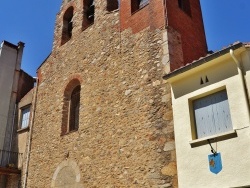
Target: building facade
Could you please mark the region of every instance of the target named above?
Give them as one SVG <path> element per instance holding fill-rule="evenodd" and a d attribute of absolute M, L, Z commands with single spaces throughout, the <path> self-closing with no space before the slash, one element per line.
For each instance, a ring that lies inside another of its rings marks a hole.
<path fill-rule="evenodd" d="M 1 42 L 0 55 L 0 119 L 0 187 L 17 187 L 20 182 L 20 176 L 22 165 L 22 152 L 19 151 L 17 134 L 18 124 L 18 103 L 25 94 L 33 88 L 34 83 L 33 78 L 26 73 L 20 68 L 24 45 L 24 43 L 20 42 L 16 45 L 10 43 L 6 41 Z M 25 143 L 21 143 L 24 144 L 25 147 Z"/>
<path fill-rule="evenodd" d="M 165 76 L 165 78 L 171 84 L 174 122 L 175 141 L 176 145 L 177 163 L 178 179 L 179 187 L 190 187 L 194 188 L 207 187 L 219 187 L 223 188 L 234 187 L 250 187 L 249 171 L 250 163 L 249 158 L 250 152 L 249 141 L 250 129 L 249 99 L 250 77 L 250 51 L 249 44 L 235 43 L 229 47 L 200 59 Z"/>
<path fill-rule="evenodd" d="M 64 0 L 56 19 L 53 48 L 52 52 L 38 69 L 38 78 L 37 99 L 32 130 L 32 140 L 28 162 L 28 175 L 23 180 L 23 187 L 111 187 L 178 187 L 176 164 L 175 142 L 173 124 L 171 94 L 170 87 L 166 86 L 162 78 L 163 75 L 200 57 L 206 55 L 207 49 L 199 0 L 185 1 L 179 0 L 167 1 L 157 0 L 145 1 L 125 0 L 120 1 L 112 0 Z"/>

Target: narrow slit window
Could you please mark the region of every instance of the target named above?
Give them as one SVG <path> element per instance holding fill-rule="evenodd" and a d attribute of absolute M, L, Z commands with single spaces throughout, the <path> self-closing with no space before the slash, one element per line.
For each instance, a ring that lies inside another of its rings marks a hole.
<path fill-rule="evenodd" d="M 94 23 L 95 15 L 95 4 L 94 0 L 84 0 L 83 7 L 83 19 L 82 26 L 83 30 L 87 28 Z"/>
<path fill-rule="evenodd" d="M 95 20 L 94 19 L 95 11 L 95 7 L 94 0 L 91 0 L 89 4 L 88 5 L 86 13 L 87 19 L 89 19 L 91 21 Z"/>
<path fill-rule="evenodd" d="M 79 125 L 79 115 L 80 99 L 80 86 L 77 86 L 73 91 L 71 95 L 70 107 L 70 111 L 69 126 L 69 131 L 76 130 L 78 129 Z"/>
<path fill-rule="evenodd" d="M 62 46 L 64 44 L 71 39 L 72 35 L 73 25 L 73 11 L 74 11 L 73 7 L 69 7 L 66 11 L 63 17 L 63 24 L 62 37 L 61 42 Z"/>

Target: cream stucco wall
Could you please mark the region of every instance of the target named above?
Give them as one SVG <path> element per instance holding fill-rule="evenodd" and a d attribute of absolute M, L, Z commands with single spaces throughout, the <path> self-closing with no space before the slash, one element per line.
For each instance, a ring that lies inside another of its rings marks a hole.
<path fill-rule="evenodd" d="M 26 106 L 31 106 L 32 108 L 32 104 L 33 94 L 34 90 L 30 90 L 21 100 L 18 104 L 18 119 L 17 124 L 16 126 L 18 127 L 17 136 L 17 142 L 18 152 L 22 154 L 22 156 L 23 157 L 19 158 L 18 168 L 21 169 L 24 167 L 24 164 L 27 157 L 27 144 L 29 133 L 29 128 L 32 115 L 32 111 L 30 114 L 29 126 L 23 129 L 21 129 L 21 124 L 22 108 Z"/>
<path fill-rule="evenodd" d="M 190 70 L 169 80 L 172 87 L 172 99 L 173 105 L 174 125 L 176 146 L 177 160 L 178 180 L 180 188 L 185 188 L 189 187 L 196 188 L 231 187 L 250 186 L 250 135 L 248 106 L 244 96 L 245 95 L 242 82 L 237 70 L 237 66 L 229 54 L 226 54 L 215 59 L 200 66 Z M 192 112 L 192 100 L 202 97 L 222 89 L 226 89 L 228 97 L 229 105 L 234 133 L 228 134 L 227 137 L 215 137 L 215 142 L 211 145 L 221 153 L 222 163 L 222 171 L 216 175 L 209 171 L 208 156 L 211 152 L 211 149 L 205 138 L 198 140 L 195 138 Z M 249 52 L 245 49 L 240 49 L 235 52 L 237 58 L 242 61 L 246 72 L 245 76 L 248 88 L 250 88 L 250 63 Z M 204 78 L 207 76 L 209 82 L 201 85 L 199 79 Z M 203 142 L 199 140 L 205 140 Z"/>
<path fill-rule="evenodd" d="M 26 106 L 31 106 L 33 97 L 33 90 L 32 90 L 24 96 L 21 100 L 18 105 L 19 112 L 18 113 L 18 134 L 17 138 L 18 142 L 18 149 L 19 153 L 25 153 L 26 148 L 27 140 L 28 135 L 29 127 L 22 129 L 21 128 L 21 122 L 22 108 Z M 30 118 L 32 115 L 33 114 L 30 114 Z"/>

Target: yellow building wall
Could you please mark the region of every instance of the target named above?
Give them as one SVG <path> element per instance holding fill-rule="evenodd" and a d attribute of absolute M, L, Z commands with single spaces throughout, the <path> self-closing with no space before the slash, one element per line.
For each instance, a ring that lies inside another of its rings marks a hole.
<path fill-rule="evenodd" d="M 250 135 L 248 107 L 244 95 L 244 91 L 242 82 L 237 70 L 237 66 L 229 54 L 222 56 L 191 70 L 179 76 L 178 79 L 173 79 L 171 84 L 172 88 L 172 96 L 174 120 L 174 124 L 176 147 L 177 160 L 178 182 L 180 188 L 203 188 L 207 187 L 212 188 L 222 188 L 246 186 L 250 186 Z M 211 154 L 211 149 L 206 139 L 196 139 L 193 128 L 192 105 L 193 100 L 226 88 L 233 127 L 233 131 L 229 134 L 212 136 L 215 142 L 212 145 L 214 149 L 221 153 L 222 163 L 222 171 L 217 174 L 211 173 L 209 169 L 208 155 Z M 235 53 L 238 61 L 243 61 L 244 69 L 247 72 L 245 76 L 248 88 L 250 88 L 250 60 L 248 51 Z M 207 76 L 209 82 L 201 85 L 199 79 L 204 78 Z"/>

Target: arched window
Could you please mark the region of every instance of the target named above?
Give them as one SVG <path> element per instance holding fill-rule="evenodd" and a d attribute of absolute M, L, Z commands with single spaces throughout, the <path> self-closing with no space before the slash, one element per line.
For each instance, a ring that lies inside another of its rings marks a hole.
<path fill-rule="evenodd" d="M 61 43 L 62 45 L 66 43 L 68 41 L 69 41 L 72 36 L 73 22 L 72 17 L 73 19 L 73 15 L 74 9 L 72 6 L 68 8 L 65 12 L 63 17 L 63 21 L 62 38 Z"/>
<path fill-rule="evenodd" d="M 118 9 L 119 5 L 118 1 L 120 0 L 107 0 L 107 11 L 113 11 L 117 9 Z"/>
<path fill-rule="evenodd" d="M 69 132 L 73 131 L 78 130 L 79 126 L 79 119 L 80 99 L 80 94 L 81 88 L 79 80 L 75 79 L 74 79 L 70 81 L 70 82 L 67 86 L 64 93 L 63 109 L 62 120 L 61 134 L 63 135 Z"/>
<path fill-rule="evenodd" d="M 71 96 L 70 105 L 70 110 L 69 127 L 69 131 L 77 130 L 79 126 L 79 115 L 80 99 L 80 85 L 79 85 L 77 86 L 76 86 L 72 92 Z"/>
<path fill-rule="evenodd" d="M 83 30 L 90 26 L 90 25 L 94 23 L 95 11 L 95 5 L 94 0 L 84 0 L 83 7 Z"/>

